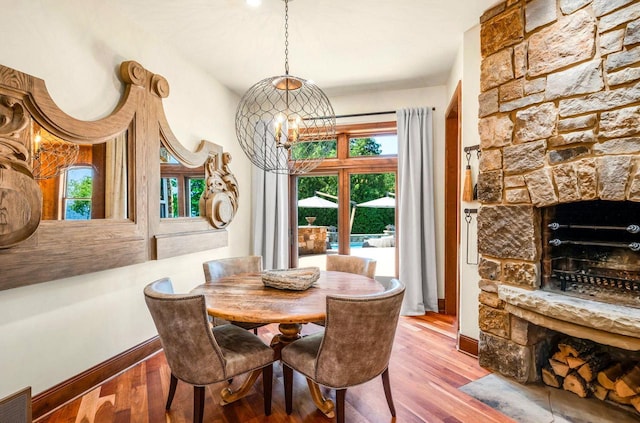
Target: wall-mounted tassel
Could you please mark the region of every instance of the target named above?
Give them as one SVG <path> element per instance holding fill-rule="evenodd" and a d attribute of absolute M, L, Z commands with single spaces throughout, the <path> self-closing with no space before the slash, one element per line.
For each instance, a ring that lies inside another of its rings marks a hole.
<path fill-rule="evenodd" d="M 466 155 L 467 163 L 466 167 L 464 180 L 462 200 L 466 202 L 469 202 L 473 201 L 473 185 L 471 169 L 470 163 L 471 155 L 471 151 L 466 151 Z"/>
<path fill-rule="evenodd" d="M 467 164 L 465 172 L 462 201 L 469 202 L 473 201 L 473 183 L 472 179 L 471 166 Z"/>

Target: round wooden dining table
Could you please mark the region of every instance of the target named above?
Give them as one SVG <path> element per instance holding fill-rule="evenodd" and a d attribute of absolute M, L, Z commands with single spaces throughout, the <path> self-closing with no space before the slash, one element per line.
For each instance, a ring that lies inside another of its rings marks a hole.
<path fill-rule="evenodd" d="M 204 294 L 208 315 L 231 321 L 262 323 L 278 323 L 280 333 L 270 342 L 278 359 L 282 347 L 299 338 L 302 324 L 326 320 L 326 296 L 331 295 L 362 295 L 373 294 L 384 291 L 383 285 L 371 278 L 362 275 L 333 271 L 321 271 L 318 279 L 310 288 L 301 291 L 280 289 L 264 286 L 260 273 L 246 273 L 225 277 L 194 287 L 191 294 Z M 332 401 L 324 398 L 317 385 L 308 380 L 308 384 L 314 402 L 325 415 L 332 417 L 334 406 Z M 223 389 L 222 398 L 224 403 L 232 402 L 244 396 L 260 373 L 256 370 L 235 393 L 228 388 Z"/>

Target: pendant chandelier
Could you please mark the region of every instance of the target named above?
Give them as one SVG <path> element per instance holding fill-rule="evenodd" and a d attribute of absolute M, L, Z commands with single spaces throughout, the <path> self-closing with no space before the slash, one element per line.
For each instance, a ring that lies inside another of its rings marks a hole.
<path fill-rule="evenodd" d="M 52 178 L 57 176 L 71 166 L 75 164 L 79 154 L 79 145 L 71 142 L 65 141 L 40 128 L 35 134 L 33 140 L 32 173 L 36 180 L 43 180 Z"/>
<path fill-rule="evenodd" d="M 335 149 L 335 143 L 323 142 L 327 140 L 335 140 L 335 113 L 325 93 L 311 81 L 295 76 L 289 75 L 288 50 L 288 0 L 284 0 L 285 6 L 285 74 L 264 79 L 252 86 L 243 96 L 238 106 L 235 120 L 237 138 L 242 148 L 252 163 L 265 171 L 283 174 L 303 174 L 313 169 Z"/>

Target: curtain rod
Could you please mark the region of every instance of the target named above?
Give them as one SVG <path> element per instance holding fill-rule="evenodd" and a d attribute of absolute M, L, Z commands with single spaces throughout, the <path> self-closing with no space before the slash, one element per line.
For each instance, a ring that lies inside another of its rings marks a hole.
<path fill-rule="evenodd" d="M 359 113 L 353 114 L 336 115 L 335 117 L 336 119 L 343 118 L 355 117 L 370 116 L 379 115 L 394 114 L 397 112 L 395 111 L 382 111 L 380 112 Z M 436 111 L 435 107 L 432 107 L 432 111 Z"/>

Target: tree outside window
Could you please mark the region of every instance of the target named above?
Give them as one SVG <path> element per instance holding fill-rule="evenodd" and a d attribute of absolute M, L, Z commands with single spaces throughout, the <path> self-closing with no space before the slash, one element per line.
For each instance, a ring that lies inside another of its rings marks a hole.
<path fill-rule="evenodd" d="M 91 219 L 91 213 L 93 185 L 93 169 L 89 166 L 76 166 L 69 168 L 66 172 L 65 182 L 64 209 L 64 220 L 87 220 Z"/>
<path fill-rule="evenodd" d="M 351 198 L 356 204 L 384 196 L 395 191 L 395 173 L 376 173 L 369 172 L 351 175 Z M 395 209 L 363 208 L 356 214 L 351 231 L 355 233 L 371 234 L 376 233 L 382 233 L 386 226 L 391 223 L 395 223 Z M 332 175 L 327 176 L 299 177 L 298 182 L 298 199 L 307 198 L 318 192 L 338 196 L 338 178 Z M 379 156 L 384 153 L 381 142 L 374 137 L 349 138 L 349 153 L 351 157 Z M 337 209 L 311 209 L 300 207 L 298 211 L 298 226 L 302 226 L 307 224 L 305 217 L 310 216 L 316 217 L 315 225 L 324 226 L 337 226 Z M 392 136 L 393 141 L 398 137 Z"/>

